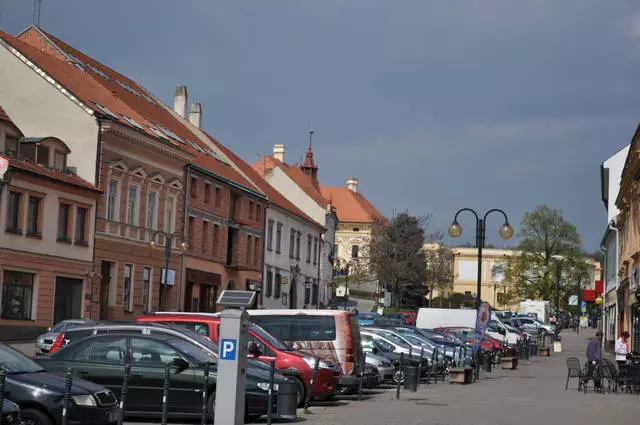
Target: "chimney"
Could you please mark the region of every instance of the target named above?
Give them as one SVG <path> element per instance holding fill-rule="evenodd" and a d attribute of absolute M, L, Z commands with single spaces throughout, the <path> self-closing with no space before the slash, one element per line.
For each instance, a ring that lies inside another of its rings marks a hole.
<path fill-rule="evenodd" d="M 187 118 L 186 112 L 188 96 L 186 86 L 178 86 L 175 91 L 174 104 L 174 111 L 184 118 Z"/>
<path fill-rule="evenodd" d="M 282 144 L 277 144 L 273 146 L 273 157 L 278 160 L 284 163 L 285 161 L 285 146 Z"/>
<path fill-rule="evenodd" d="M 359 181 L 357 178 L 353 177 L 349 177 L 346 181 L 346 185 L 348 189 L 355 193 L 357 193 L 357 188 Z"/>
<path fill-rule="evenodd" d="M 197 102 L 196 102 L 191 105 L 189 116 L 189 121 L 190 123 L 198 128 L 201 128 L 202 122 L 202 107 L 201 103 Z"/>

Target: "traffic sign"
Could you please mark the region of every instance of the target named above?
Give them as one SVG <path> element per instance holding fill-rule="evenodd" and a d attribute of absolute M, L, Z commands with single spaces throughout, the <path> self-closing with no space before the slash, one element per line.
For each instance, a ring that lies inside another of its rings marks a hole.
<path fill-rule="evenodd" d="M 586 301 L 582 301 L 581 306 L 581 312 L 584 313 L 587 311 L 587 305 Z"/>
<path fill-rule="evenodd" d="M 221 339 L 220 346 L 220 360 L 229 360 L 233 361 L 236 359 L 237 343 L 237 339 L 227 338 L 229 339 Z"/>
<path fill-rule="evenodd" d="M 569 305 L 573 306 L 577 306 L 579 301 L 577 295 L 571 295 L 569 298 Z"/>

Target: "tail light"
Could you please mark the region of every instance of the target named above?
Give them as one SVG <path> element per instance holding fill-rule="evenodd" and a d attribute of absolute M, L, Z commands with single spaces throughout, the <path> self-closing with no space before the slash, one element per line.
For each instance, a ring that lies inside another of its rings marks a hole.
<path fill-rule="evenodd" d="M 353 353 L 347 353 L 346 356 L 346 362 L 355 362 L 355 357 Z"/>
<path fill-rule="evenodd" d="M 62 346 L 64 339 L 65 335 L 62 331 L 57 337 L 53 344 L 52 345 L 49 351 L 49 353 L 53 353 L 59 350 Z"/>

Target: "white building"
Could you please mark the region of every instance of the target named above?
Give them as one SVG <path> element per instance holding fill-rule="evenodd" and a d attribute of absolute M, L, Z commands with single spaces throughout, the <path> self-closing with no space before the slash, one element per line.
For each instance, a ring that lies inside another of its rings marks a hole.
<path fill-rule="evenodd" d="M 317 306 L 321 307 L 328 304 L 331 293 L 329 286 L 333 276 L 333 251 L 337 224 L 338 220 L 334 208 L 322 195 L 317 177 L 318 167 L 314 164 L 311 144 L 307 153 L 305 162 L 301 165 L 288 165 L 285 161 L 285 150 L 284 145 L 273 145 L 273 156 L 265 156 L 253 165 L 254 169 L 280 194 L 312 220 L 321 226 L 318 265 L 319 281 Z M 301 244 L 308 245 L 309 239 L 304 240 L 302 235 L 303 229 L 296 229 L 295 236 L 290 228 L 287 233 L 283 226 L 281 237 L 289 241 L 288 249 L 291 250 L 291 239 L 295 241 L 295 248 L 294 257 L 297 258 L 298 244 L 298 237 Z M 274 223 L 278 222 L 276 212 L 272 212 Z M 277 224 L 273 231 L 277 242 Z M 265 258 L 265 264 L 269 263 L 269 252 Z M 284 252 L 286 258 L 290 257 L 290 252 Z M 297 303 L 296 307 L 300 309 L 303 304 Z M 267 235 L 270 230 L 267 226 Z"/>
<path fill-rule="evenodd" d="M 604 266 L 604 273 L 605 289 L 603 318 L 604 344 L 609 347 L 614 344 L 618 331 L 617 308 L 617 291 L 619 283 L 618 271 L 619 267 L 618 260 L 618 252 L 619 244 L 618 231 L 615 225 L 615 220 L 619 213 L 615 203 L 620 187 L 622 171 L 629 151 L 628 145 L 601 164 L 601 192 L 607 215 L 607 224 L 601 244 L 601 248 L 605 253 Z"/>

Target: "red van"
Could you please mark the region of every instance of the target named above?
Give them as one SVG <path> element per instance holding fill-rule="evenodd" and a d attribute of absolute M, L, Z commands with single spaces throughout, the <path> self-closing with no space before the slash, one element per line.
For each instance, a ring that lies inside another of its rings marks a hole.
<path fill-rule="evenodd" d="M 317 358 L 303 351 L 297 351 L 287 346 L 255 324 L 251 324 L 249 328 L 249 356 L 269 364 L 274 359 L 276 368 L 290 372 L 297 372 L 293 376 L 287 375 L 298 383 L 298 405 L 303 406 Z M 200 313 L 159 312 L 145 314 L 137 318 L 137 322 L 145 322 L 160 323 L 184 327 L 208 337 L 215 342 L 219 342 L 220 317 L 209 313 Z M 337 380 L 340 375 L 339 367 L 327 360 L 319 359 L 319 366 L 312 392 L 310 397 L 325 399 L 335 396 L 337 389 Z"/>

